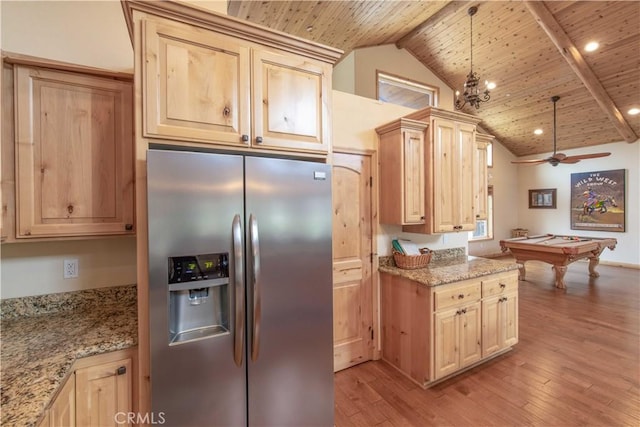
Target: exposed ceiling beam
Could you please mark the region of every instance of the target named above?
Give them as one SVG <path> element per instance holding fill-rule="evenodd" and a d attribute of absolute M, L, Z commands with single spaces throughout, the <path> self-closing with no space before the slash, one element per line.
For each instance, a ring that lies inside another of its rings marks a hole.
<path fill-rule="evenodd" d="M 526 7 L 560 52 L 574 72 L 580 79 L 625 141 L 631 143 L 637 141 L 638 137 L 623 116 L 599 80 L 586 62 L 573 42 L 555 19 L 553 15 L 546 6 L 543 1 L 524 1 Z"/>
<path fill-rule="evenodd" d="M 467 3 L 463 1 L 451 1 L 446 3 L 440 10 L 417 26 L 415 27 L 397 41 L 396 45 L 398 49 L 404 48 L 410 39 L 414 37 L 426 28 L 439 22 L 443 18 L 448 16 Z"/>

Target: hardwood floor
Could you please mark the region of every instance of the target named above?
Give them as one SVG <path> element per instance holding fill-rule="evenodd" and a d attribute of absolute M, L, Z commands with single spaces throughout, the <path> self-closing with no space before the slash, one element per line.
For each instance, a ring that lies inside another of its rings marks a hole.
<path fill-rule="evenodd" d="M 549 264 L 527 261 L 527 281 L 520 281 L 520 341 L 510 352 L 425 391 L 383 361 L 369 362 L 335 373 L 335 423 L 337 427 L 360 426 L 574 426 L 640 426 L 640 270 L 601 265 L 597 267 L 600 278 L 588 278 L 587 263 L 577 262 L 570 265 L 565 277 L 567 290 L 554 288 L 554 274 Z"/>

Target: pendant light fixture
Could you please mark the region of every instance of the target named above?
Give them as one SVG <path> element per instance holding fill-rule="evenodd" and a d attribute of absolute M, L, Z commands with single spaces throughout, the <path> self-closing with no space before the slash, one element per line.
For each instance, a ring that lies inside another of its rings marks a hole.
<path fill-rule="evenodd" d="M 488 101 L 490 98 L 488 82 L 485 82 L 485 89 L 481 93 L 478 85 L 479 81 L 479 76 L 473 70 L 473 17 L 479 9 L 475 6 L 468 8 L 468 14 L 470 17 L 471 24 L 470 39 L 471 50 L 470 61 L 470 71 L 464 84 L 464 92 L 461 97 L 459 91 L 456 91 L 455 109 L 460 110 L 467 104 L 479 109 L 480 103 Z"/>

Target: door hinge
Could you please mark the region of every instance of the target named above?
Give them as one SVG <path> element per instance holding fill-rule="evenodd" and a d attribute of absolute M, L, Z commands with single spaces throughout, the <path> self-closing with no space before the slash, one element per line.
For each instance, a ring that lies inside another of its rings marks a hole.
<path fill-rule="evenodd" d="M 371 327 L 370 331 L 371 337 L 372 342 L 374 338 L 374 331 Z"/>
<path fill-rule="evenodd" d="M 369 181 L 370 187 L 374 186 L 373 185 L 373 178 L 371 175 Z"/>
<path fill-rule="evenodd" d="M 372 253 L 370 253 L 370 263 L 373 264 L 373 258 L 374 254 Z"/>

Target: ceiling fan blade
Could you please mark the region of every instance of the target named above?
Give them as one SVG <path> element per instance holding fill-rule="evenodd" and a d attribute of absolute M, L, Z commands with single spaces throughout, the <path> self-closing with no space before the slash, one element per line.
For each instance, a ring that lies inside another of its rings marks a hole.
<path fill-rule="evenodd" d="M 541 159 L 523 160 L 516 160 L 510 162 L 513 164 L 528 164 L 532 165 L 545 163 L 549 161 L 549 158 L 545 159 Z"/>
<path fill-rule="evenodd" d="M 559 163 L 568 164 L 574 164 L 580 162 L 581 159 L 576 159 L 572 157 L 566 157 L 566 158 L 560 161 L 559 162 Z"/>
<path fill-rule="evenodd" d="M 607 152 L 605 153 L 598 153 L 579 155 L 565 157 L 565 159 L 561 162 L 568 163 L 567 160 L 577 160 L 577 161 L 585 159 L 597 158 L 609 156 L 611 153 Z"/>

